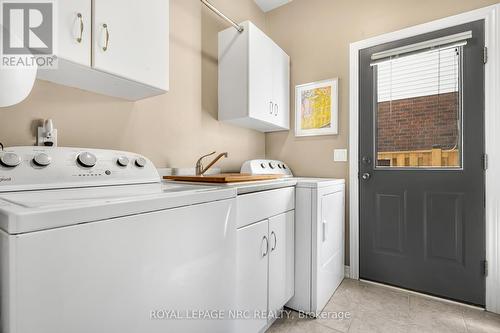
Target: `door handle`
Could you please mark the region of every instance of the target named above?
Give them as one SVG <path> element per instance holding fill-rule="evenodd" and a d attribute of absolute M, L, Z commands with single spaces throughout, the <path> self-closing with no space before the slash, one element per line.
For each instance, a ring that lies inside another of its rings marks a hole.
<path fill-rule="evenodd" d="M 75 40 L 79 43 L 81 43 L 83 39 L 83 35 L 84 27 L 83 17 L 81 13 L 78 13 L 77 16 L 78 20 L 79 18 L 80 30 L 80 34 L 78 38 Z"/>
<path fill-rule="evenodd" d="M 361 180 L 367 181 L 371 179 L 371 174 L 369 173 L 363 173 L 361 177 L 363 179 Z"/>
<path fill-rule="evenodd" d="M 278 115 L 279 107 L 276 103 L 275 106 L 275 111 L 274 115 L 277 116 Z"/>
<path fill-rule="evenodd" d="M 274 110 L 273 103 L 271 100 L 270 105 L 270 113 L 272 116 L 273 112 L 273 108 Z"/>
<path fill-rule="evenodd" d="M 275 233 L 274 230 L 271 234 L 272 237 L 273 235 L 274 240 L 274 244 L 271 248 L 271 251 L 275 251 L 277 246 L 277 238 Z"/>
<path fill-rule="evenodd" d="M 269 249 L 269 244 L 267 236 L 263 236 L 263 237 L 261 245 L 261 251 L 262 249 L 262 244 L 265 240 L 265 250 L 262 254 L 262 258 L 266 257 L 268 255 Z"/>

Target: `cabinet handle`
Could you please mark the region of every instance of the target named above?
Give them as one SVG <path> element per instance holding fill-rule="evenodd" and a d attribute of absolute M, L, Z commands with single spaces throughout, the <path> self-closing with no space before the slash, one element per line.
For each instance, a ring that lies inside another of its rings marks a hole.
<path fill-rule="evenodd" d="M 84 27 L 83 17 L 81 13 L 78 13 L 77 16 L 78 20 L 79 18 L 80 26 L 80 36 L 75 40 L 79 43 L 81 43 L 83 39 L 83 35 Z"/>
<path fill-rule="evenodd" d="M 103 48 L 102 47 L 103 51 L 107 51 L 108 50 L 109 42 L 109 38 L 110 38 L 108 26 L 107 24 L 103 24 L 103 28 L 105 29 L 106 35 L 105 40 L 105 44 Z"/>
<path fill-rule="evenodd" d="M 322 225 L 323 233 L 322 231 L 323 235 L 323 242 L 327 241 L 326 240 L 327 225 L 327 221 L 325 220 L 323 220 Z"/>
<path fill-rule="evenodd" d="M 272 251 L 276 250 L 277 244 L 277 237 L 274 231 L 271 233 L 271 237 L 272 235 L 274 239 L 274 244 L 271 249 L 271 251 Z"/>
<path fill-rule="evenodd" d="M 266 243 L 265 248 L 265 252 L 262 253 L 262 256 L 263 258 L 267 256 L 269 251 L 269 242 L 267 236 L 264 236 L 262 240 L 263 243 L 265 241 Z M 261 250 L 262 248 L 262 243 L 261 244 Z"/>
<path fill-rule="evenodd" d="M 273 112 L 273 108 L 274 110 L 273 103 L 271 100 L 270 105 L 270 113 L 272 116 Z"/>
<path fill-rule="evenodd" d="M 277 116 L 278 114 L 279 108 L 278 104 L 275 104 L 275 110 L 274 115 Z"/>

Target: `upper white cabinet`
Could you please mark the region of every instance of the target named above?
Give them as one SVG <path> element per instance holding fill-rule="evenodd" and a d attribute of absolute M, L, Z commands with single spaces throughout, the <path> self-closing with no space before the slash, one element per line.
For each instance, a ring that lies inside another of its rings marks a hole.
<path fill-rule="evenodd" d="M 94 16 L 93 35 L 95 36 L 93 44 L 93 60 L 94 68 L 112 74 L 164 90 L 168 90 L 168 51 L 169 11 L 168 0 L 129 1 L 125 3 L 121 0 L 94 0 Z"/>
<path fill-rule="evenodd" d="M 153 0 L 124 2 L 119 0 L 55 0 L 58 27 L 55 52 L 58 57 L 58 69 L 40 69 L 37 78 L 60 84 L 130 100 L 137 100 L 165 93 L 169 88 L 169 0 Z"/>
<path fill-rule="evenodd" d="M 75 63 L 90 67 L 91 65 L 91 53 L 90 51 L 92 42 L 91 37 L 92 8 L 91 4 L 91 0 L 73 0 L 71 1 L 58 1 L 57 4 L 58 13 L 57 18 L 58 23 L 57 48 L 56 53 L 59 57 Z"/>
<path fill-rule="evenodd" d="M 247 21 L 241 24 L 244 28 L 243 32 L 239 33 L 232 27 L 219 33 L 219 120 L 229 122 L 241 126 L 267 132 L 289 130 L 290 126 L 290 111 L 289 102 L 290 80 L 289 76 L 290 66 L 289 56 L 274 42 L 251 22 Z"/>
<path fill-rule="evenodd" d="M 281 129 L 290 129 L 290 58 L 282 49 L 278 48 L 273 54 L 273 62 L 274 64 L 272 74 L 273 72 L 273 91 L 274 111 L 275 121 Z"/>

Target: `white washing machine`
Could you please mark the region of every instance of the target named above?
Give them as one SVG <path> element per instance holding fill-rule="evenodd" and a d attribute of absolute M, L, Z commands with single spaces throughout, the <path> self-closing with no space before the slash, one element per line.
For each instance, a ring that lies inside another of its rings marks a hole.
<path fill-rule="evenodd" d="M 209 317 L 200 317 L 204 311 L 229 310 L 234 308 L 236 279 L 235 262 L 236 243 L 235 190 L 191 185 L 162 184 L 154 165 L 142 156 L 132 153 L 104 150 L 69 148 L 17 147 L 0 151 L 0 331 L 4 333 L 94 333 L 235 332 L 231 320 L 220 320 L 213 311 Z"/>
<path fill-rule="evenodd" d="M 276 182 L 296 180 L 295 227 L 295 293 L 293 298 L 285 305 L 289 308 L 306 313 L 312 316 L 317 316 L 324 308 L 344 278 L 345 200 L 345 180 L 341 179 L 309 178 L 294 177 L 289 167 L 283 161 L 269 160 L 252 160 L 244 163 L 241 169 L 241 173 L 260 174 L 281 174 L 284 178 Z"/>

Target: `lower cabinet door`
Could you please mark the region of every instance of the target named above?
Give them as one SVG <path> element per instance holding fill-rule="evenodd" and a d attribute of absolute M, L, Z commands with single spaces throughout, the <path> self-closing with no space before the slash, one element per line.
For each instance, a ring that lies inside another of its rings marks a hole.
<path fill-rule="evenodd" d="M 269 242 L 270 246 L 269 261 L 269 310 L 271 316 L 285 305 L 294 295 L 294 211 L 293 211 L 273 217 L 269 221 Z"/>
<path fill-rule="evenodd" d="M 238 280 L 237 284 L 238 310 L 241 311 L 241 320 L 237 320 L 237 333 L 256 333 L 263 329 L 267 323 L 266 312 L 267 314 L 267 306 L 268 288 L 267 284 L 268 274 L 268 258 L 270 247 L 268 236 L 268 219 L 237 230 L 237 268 Z"/>

